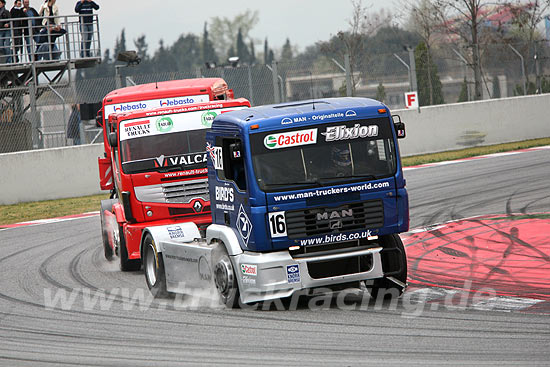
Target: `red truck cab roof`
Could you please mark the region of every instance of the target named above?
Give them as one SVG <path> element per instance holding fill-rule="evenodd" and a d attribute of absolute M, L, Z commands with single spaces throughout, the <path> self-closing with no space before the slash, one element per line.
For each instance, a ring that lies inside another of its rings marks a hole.
<path fill-rule="evenodd" d="M 156 98 L 160 95 L 165 96 L 179 96 L 209 94 L 211 90 L 214 98 L 229 91 L 227 84 L 222 78 L 197 78 L 195 79 L 190 79 L 167 81 L 137 85 L 123 88 L 115 90 L 106 95 L 104 99 L 104 103 L 112 104 L 151 99 Z"/>

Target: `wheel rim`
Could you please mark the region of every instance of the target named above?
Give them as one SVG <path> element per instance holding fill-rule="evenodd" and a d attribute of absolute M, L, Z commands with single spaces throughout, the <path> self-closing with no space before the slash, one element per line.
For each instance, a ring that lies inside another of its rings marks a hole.
<path fill-rule="evenodd" d="M 230 261 L 224 258 L 219 261 L 216 265 L 214 270 L 214 274 L 215 284 L 221 296 L 225 300 L 229 296 L 231 291 L 233 287 L 233 272 Z"/>
<path fill-rule="evenodd" d="M 152 247 L 149 245 L 147 249 L 147 252 L 145 264 L 145 268 L 147 279 L 150 285 L 150 286 L 154 286 L 156 283 L 157 279 L 157 275 L 156 256 L 154 251 Z"/>

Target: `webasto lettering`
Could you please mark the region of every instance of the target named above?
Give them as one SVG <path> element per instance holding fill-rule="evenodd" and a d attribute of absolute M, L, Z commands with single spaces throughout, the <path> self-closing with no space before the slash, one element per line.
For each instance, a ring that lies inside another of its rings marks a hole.
<path fill-rule="evenodd" d="M 359 124 L 355 124 L 353 127 L 341 126 L 327 127 L 326 132 L 320 134 L 325 136 L 327 142 L 341 140 L 345 140 L 378 136 L 378 126 L 376 125 L 363 126 Z"/>
<path fill-rule="evenodd" d="M 127 104 L 118 106 L 114 106 L 114 112 L 122 112 L 138 110 L 146 109 L 147 107 L 148 106 L 144 103 L 140 103 L 142 102 L 135 104 Z"/>
<path fill-rule="evenodd" d="M 171 106 L 175 106 L 189 104 L 195 103 L 195 100 L 192 98 L 186 98 L 182 99 L 166 100 L 161 100 L 160 102 L 160 106 L 162 107 Z"/>

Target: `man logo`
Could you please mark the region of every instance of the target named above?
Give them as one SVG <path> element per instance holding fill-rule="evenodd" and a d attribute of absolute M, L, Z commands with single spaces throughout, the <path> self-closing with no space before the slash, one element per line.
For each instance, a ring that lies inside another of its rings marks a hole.
<path fill-rule="evenodd" d="M 342 210 L 338 210 L 327 212 L 321 213 L 317 213 L 317 221 L 327 220 L 340 219 L 349 217 L 353 217 L 353 209 L 344 210 L 346 209 Z"/>
<path fill-rule="evenodd" d="M 356 112 L 352 110 L 348 110 L 347 112 L 346 110 L 345 116 L 348 117 L 355 117 L 357 116 Z"/>
<path fill-rule="evenodd" d="M 292 119 L 288 118 L 284 118 L 281 122 L 282 125 L 292 124 L 293 123 Z"/>
<path fill-rule="evenodd" d="M 329 228 L 332 230 L 341 229 L 343 225 L 342 220 L 340 219 L 336 220 L 334 220 L 330 221 Z"/>

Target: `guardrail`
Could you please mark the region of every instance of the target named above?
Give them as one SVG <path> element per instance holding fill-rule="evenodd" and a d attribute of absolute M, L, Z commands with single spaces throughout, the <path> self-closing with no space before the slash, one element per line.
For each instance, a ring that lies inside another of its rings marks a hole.
<path fill-rule="evenodd" d="M 98 14 L 90 15 L 92 23 L 84 23 L 83 18 L 89 16 L 73 15 L 50 17 L 35 17 L 11 18 L 3 21 L 9 23 L 9 28 L 0 28 L 0 68 L 6 64 L 13 66 L 17 64 L 29 64 L 35 62 L 45 62 L 54 60 L 67 61 L 89 58 L 101 58 Z"/>

